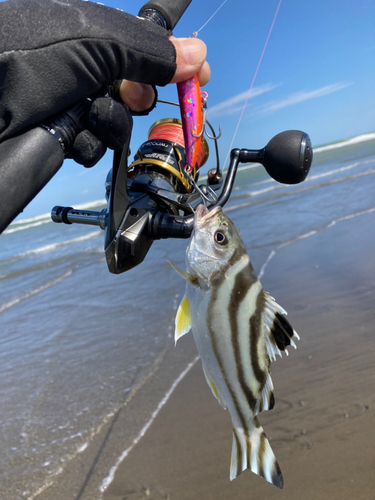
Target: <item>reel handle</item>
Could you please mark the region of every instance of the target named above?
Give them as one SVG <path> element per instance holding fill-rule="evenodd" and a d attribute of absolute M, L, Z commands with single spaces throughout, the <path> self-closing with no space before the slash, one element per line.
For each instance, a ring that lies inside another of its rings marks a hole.
<path fill-rule="evenodd" d="M 104 230 L 107 224 L 107 211 L 108 210 L 104 209 L 100 212 L 96 211 L 73 209 L 75 208 L 69 207 L 55 206 L 51 212 L 51 218 L 53 222 L 58 223 L 70 224 L 77 223 L 95 226 L 99 226 L 100 228 Z"/>

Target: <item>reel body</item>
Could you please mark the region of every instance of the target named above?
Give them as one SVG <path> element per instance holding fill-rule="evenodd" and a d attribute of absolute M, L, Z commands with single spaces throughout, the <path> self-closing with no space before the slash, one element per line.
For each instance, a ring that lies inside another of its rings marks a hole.
<path fill-rule="evenodd" d="M 176 119 L 165 119 L 157 122 L 150 128 L 147 141 L 140 146 L 131 165 L 127 165 L 128 149 L 126 145 L 121 154 L 115 154 L 112 169 L 107 176 L 106 189 L 108 196 L 108 219 L 106 227 L 105 246 L 105 255 L 110 272 L 117 274 L 129 270 L 142 262 L 155 239 L 159 239 L 158 232 L 154 230 L 154 219 L 159 212 L 173 216 L 187 216 L 193 213 L 192 203 L 201 201 L 193 192 L 193 185 L 184 168 L 186 163 L 181 121 Z M 199 174 L 198 168 L 208 159 L 208 145 L 205 141 L 193 174 L 194 180 L 198 180 Z"/>

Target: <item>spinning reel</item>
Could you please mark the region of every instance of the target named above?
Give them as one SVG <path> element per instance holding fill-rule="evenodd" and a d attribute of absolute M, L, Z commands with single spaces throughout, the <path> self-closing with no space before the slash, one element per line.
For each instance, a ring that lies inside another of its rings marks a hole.
<path fill-rule="evenodd" d="M 133 268 L 143 261 L 154 240 L 165 238 L 189 238 L 193 228 L 194 209 L 201 203 L 203 196 L 211 209 L 217 206 L 223 207 L 230 197 L 239 163 L 261 163 L 270 176 L 280 183 L 295 184 L 301 182 L 306 178 L 312 162 L 313 152 L 309 136 L 301 131 L 285 131 L 276 136 L 261 150 L 235 149 L 231 151 L 229 166 L 224 180 L 219 165 L 217 148 L 216 147 L 217 163 L 216 169 L 209 170 L 206 183 L 198 185 L 199 179 L 199 168 L 206 163 L 210 152 L 206 141 L 203 137 L 197 163 L 193 171 L 188 174 L 185 169 L 185 152 L 180 119 L 167 119 L 157 121 L 151 128 L 148 134 L 148 140 L 139 147 L 132 163 L 128 167 L 129 143 L 122 150 L 114 153 L 113 165 L 107 177 L 105 186 L 106 190 L 107 208 L 99 212 L 57 206 L 53 208 L 51 216 L 54 222 L 69 224 L 78 223 L 98 226 L 105 230 L 105 253 L 109 271 L 118 274 Z"/>

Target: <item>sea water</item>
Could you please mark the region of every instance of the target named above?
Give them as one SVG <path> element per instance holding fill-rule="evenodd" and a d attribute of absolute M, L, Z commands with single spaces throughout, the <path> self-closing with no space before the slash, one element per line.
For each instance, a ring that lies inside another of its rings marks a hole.
<path fill-rule="evenodd" d="M 174 320 L 178 295 L 183 293 L 184 284 L 175 280 L 167 259 L 182 267 L 187 241 L 171 240 L 155 242 L 144 262 L 135 269 L 119 276 L 112 275 L 108 272 L 103 253 L 103 231 L 89 226 L 54 224 L 47 214 L 11 224 L 0 240 L 0 495 L 3 499 L 37 498 L 36 492 L 63 470 L 65 465 L 90 444 L 89 438 L 114 411 L 122 405 L 130 391 L 152 372 L 153 366 L 167 345 L 172 342 Z M 306 182 L 293 186 L 281 185 L 269 178 L 261 165 L 244 166 L 238 173 L 235 186 L 225 210 L 238 226 L 257 272 L 262 274 L 268 261 L 276 250 L 296 239 L 307 236 L 345 219 L 375 210 L 375 134 L 369 134 L 351 140 L 315 149 L 313 166 Z M 104 199 L 90 204 L 90 209 L 99 210 L 105 206 Z"/>

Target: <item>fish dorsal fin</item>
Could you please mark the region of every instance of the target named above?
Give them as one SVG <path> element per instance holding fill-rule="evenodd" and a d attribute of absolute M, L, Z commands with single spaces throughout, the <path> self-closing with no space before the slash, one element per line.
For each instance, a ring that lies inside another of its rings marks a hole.
<path fill-rule="evenodd" d="M 263 411 L 272 410 L 275 404 L 275 399 L 273 391 L 273 385 L 272 380 L 270 374 L 267 375 L 266 381 L 262 390 L 258 398 L 254 411 L 254 416 Z"/>
<path fill-rule="evenodd" d="M 214 396 L 218 401 L 222 407 L 226 410 L 227 408 L 226 404 L 223 398 L 218 390 L 216 386 L 203 364 L 202 365 L 203 371 L 208 385 L 210 388 Z"/>
<path fill-rule="evenodd" d="M 175 320 L 175 342 L 176 344 L 178 339 L 190 331 L 191 327 L 191 317 L 190 304 L 185 294 L 178 308 Z"/>
<path fill-rule="evenodd" d="M 294 339 L 300 340 L 297 333 L 286 318 L 286 311 L 280 306 L 279 306 L 271 296 L 265 292 L 266 300 L 266 322 L 268 333 L 266 336 L 266 345 L 268 354 L 271 360 L 274 361 L 277 353 L 281 358 L 283 350 L 288 355 L 287 347 L 290 345 L 297 349 Z"/>
<path fill-rule="evenodd" d="M 199 286 L 199 283 L 197 278 L 191 274 L 185 271 L 184 271 L 178 267 L 170 261 L 168 261 L 168 262 L 175 271 L 184 279 L 188 282 L 196 286 Z"/>

